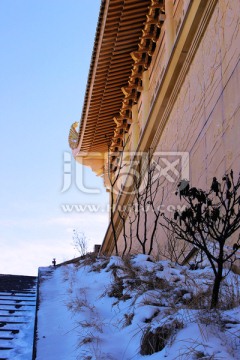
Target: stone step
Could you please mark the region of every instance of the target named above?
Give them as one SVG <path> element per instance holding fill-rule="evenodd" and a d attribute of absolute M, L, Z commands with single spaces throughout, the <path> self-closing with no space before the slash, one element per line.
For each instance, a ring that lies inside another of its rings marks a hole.
<path fill-rule="evenodd" d="M 0 306 L 14 306 L 15 308 L 19 308 L 25 306 L 35 306 L 35 304 L 8 304 L 10 303 L 4 304 L 0 303 Z"/>
<path fill-rule="evenodd" d="M 12 297 L 9 296 L 9 297 L 2 298 L 1 301 L 2 302 L 8 301 L 11 302 L 13 301 L 18 302 L 33 302 L 37 299 L 36 298 L 35 296 L 30 298 L 26 298 Z"/>
<path fill-rule="evenodd" d="M 0 315 L 0 322 L 4 321 L 8 321 L 8 318 L 22 318 L 27 319 L 26 314 L 25 316 L 21 315 L 17 315 L 11 314 L 12 315 L 5 314 L 7 315 Z M 7 320 L 1 319 L 3 318 L 7 318 Z M 30 316 L 29 319 L 31 319 Z"/>
<path fill-rule="evenodd" d="M 1 278 L 0 285 L 0 292 L 5 291 L 11 292 L 16 293 L 14 292 L 32 291 L 32 289 L 36 284 L 36 277 L 29 276 L 11 275 L 7 275 L 1 274 L 0 277 Z"/>
<path fill-rule="evenodd" d="M 26 322 L 22 321 L 24 322 L 10 321 L 0 321 L 0 327 L 7 326 L 5 325 L 12 324 L 26 324 L 29 322 L 24 321 Z"/>
<path fill-rule="evenodd" d="M 35 285 L 31 290 L 32 291 L 25 289 L 20 290 L 22 291 L 18 290 L 20 291 L 0 291 L 0 296 L 21 296 L 26 297 L 33 296 L 35 295 L 35 291 L 36 287 Z M 1 274 L 0 277 L 1 279 Z"/>
<path fill-rule="evenodd" d="M 15 301 L 19 300 L 28 302 L 29 301 L 34 301 L 36 297 L 35 296 L 22 298 L 23 297 L 15 296 L 4 296 L 6 297 L 0 299 L 3 301 Z"/>
<path fill-rule="evenodd" d="M 8 294 L 14 296 L 21 296 L 22 293 L 24 297 L 27 293 L 28 294 L 34 295 L 35 293 L 35 291 L 25 290 L 20 291 L 22 292 L 18 291 L 9 291 L 11 292 L 7 291 L 9 290 L 3 291 L 4 290 L 0 291 L 3 295 L 4 292 L 4 294 Z M 0 276 L 1 278 L 1 274 Z"/>
<path fill-rule="evenodd" d="M 16 311 L 21 312 L 27 312 L 30 310 L 22 309 L 21 310 L 15 309 L 1 309 L 0 307 L 0 312 L 6 312 L 6 311 L 10 313 L 11 314 L 15 313 Z"/>
<path fill-rule="evenodd" d="M 0 352 L 0 360 L 12 360 L 11 350 L 14 350 L 17 354 L 21 355 L 21 351 L 24 353 L 23 345 L 19 342 L 18 338 L 24 337 L 24 332 L 26 328 L 26 324 L 30 325 L 30 321 L 34 323 L 35 308 L 36 306 L 37 278 L 33 277 L 13 275 L 0 275 Z M 28 346 L 32 347 L 31 338 Z"/>
<path fill-rule="evenodd" d="M 9 332 L 13 334 L 18 334 L 19 333 L 19 329 L 1 329 L 0 327 L 0 332 Z"/>

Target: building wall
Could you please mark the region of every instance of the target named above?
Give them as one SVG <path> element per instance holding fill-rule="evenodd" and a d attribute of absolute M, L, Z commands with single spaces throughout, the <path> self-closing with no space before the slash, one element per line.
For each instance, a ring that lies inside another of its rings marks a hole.
<path fill-rule="evenodd" d="M 180 92 L 174 105 L 166 127 L 158 144 L 158 150 L 165 151 L 188 151 L 190 158 L 190 181 L 197 186 L 206 187 L 214 175 L 219 176 L 233 167 L 238 171 L 240 170 L 239 158 L 240 152 L 239 140 L 240 138 L 239 95 L 240 87 L 239 76 L 240 36 L 239 19 L 240 1 L 219 1 L 186 77 Z"/>
<path fill-rule="evenodd" d="M 200 187 L 207 190 L 211 184 L 213 176 L 220 178 L 227 171 L 233 169 L 236 177 L 240 170 L 240 112 L 239 108 L 240 102 L 240 25 L 239 21 L 240 7 L 240 0 L 218 0 L 210 21 L 204 34 L 172 109 L 166 125 L 162 133 L 155 151 L 160 152 L 189 152 L 189 169 L 190 181 L 193 186 Z M 149 73 L 150 79 L 148 87 L 139 99 L 139 115 L 140 133 L 142 133 L 146 122 L 143 118 L 143 108 L 144 102 L 143 95 L 146 99 L 146 90 L 149 103 L 149 112 L 155 99 L 157 87 L 161 86 L 161 82 L 168 59 L 166 55 L 165 36 L 164 31 L 159 40 Z M 164 205 L 164 209 L 168 211 L 170 205 L 178 205 L 178 200 L 174 194 L 178 181 L 171 183 L 164 182 L 164 196 L 159 190 L 158 203 Z M 158 243 L 163 250 L 166 240 L 166 235 L 159 225 L 157 237 Z M 149 214 L 148 223 L 148 236 L 153 226 L 154 217 Z M 120 252 L 124 247 L 122 232 L 119 239 Z M 133 252 L 140 250 L 138 243 L 134 239 Z M 175 32 L 180 29 L 175 20 Z M 159 249 L 155 243 L 155 254 Z"/>

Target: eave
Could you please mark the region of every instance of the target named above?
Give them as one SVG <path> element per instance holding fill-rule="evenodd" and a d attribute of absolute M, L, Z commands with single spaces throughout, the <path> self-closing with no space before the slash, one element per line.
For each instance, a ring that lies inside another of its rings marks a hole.
<path fill-rule="evenodd" d="M 76 127 L 70 131 L 75 132 L 76 140 L 72 145 L 74 157 L 78 160 L 79 153 L 100 152 L 107 152 L 109 144 L 113 136 L 114 130 L 116 126 L 113 117 L 118 115 L 121 108 L 124 97 L 121 88 L 128 85 L 128 81 L 131 74 L 132 66 L 134 62 L 130 53 L 138 49 L 138 45 L 148 10 L 151 0 L 140 1 L 136 0 L 103 0 L 101 6 L 94 47 L 89 74 L 80 126 L 77 132 Z"/>

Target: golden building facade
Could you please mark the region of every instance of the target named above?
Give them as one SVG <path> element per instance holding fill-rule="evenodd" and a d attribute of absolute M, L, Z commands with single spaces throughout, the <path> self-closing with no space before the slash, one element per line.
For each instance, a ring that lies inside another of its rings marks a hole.
<path fill-rule="evenodd" d="M 75 122 L 70 131 L 69 142 L 76 160 L 92 168 L 95 173 L 104 177 L 106 187 L 110 188 L 108 176 L 109 169 L 117 168 L 117 161 L 122 152 L 128 153 L 131 161 L 135 153 L 157 153 L 167 165 L 185 159 L 181 170 L 194 186 L 208 189 L 214 176 L 220 177 L 232 168 L 237 175 L 240 170 L 240 109 L 240 63 L 240 0 L 228 0 L 106 0 L 102 1 L 80 127 Z M 123 232 L 123 225 L 117 210 L 132 201 L 132 197 L 124 191 L 124 187 L 132 173 L 133 164 L 130 160 L 114 201 L 114 212 L 103 242 L 101 252 L 109 254 L 114 251 L 114 242 L 112 224 L 116 230 L 119 252 L 124 249 Z M 179 179 L 174 178 L 174 167 L 165 170 L 171 180 L 165 186 L 164 198 L 159 192 L 159 203 L 167 208 L 177 206 L 176 197 L 173 193 Z M 155 254 L 166 239 L 166 235 L 160 226 L 156 233 Z M 131 251 L 135 252 L 140 251 L 138 242 L 132 244 Z M 148 229 L 154 227 L 154 219 L 150 219 Z M 127 135 L 128 143 L 124 144 Z M 178 176 L 180 170 L 175 169 Z M 164 173 L 164 163 L 161 168 Z"/>

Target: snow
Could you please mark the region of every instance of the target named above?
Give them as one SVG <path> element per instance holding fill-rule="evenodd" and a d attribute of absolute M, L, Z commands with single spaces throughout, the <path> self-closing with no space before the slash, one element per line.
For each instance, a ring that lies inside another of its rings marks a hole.
<path fill-rule="evenodd" d="M 90 360 L 156 360 L 166 359 L 170 360 L 205 359 L 240 359 L 240 296 L 240 284 L 238 275 L 230 273 L 223 288 L 222 306 L 229 307 L 231 301 L 235 302 L 233 309 L 219 310 L 208 310 L 203 308 L 208 299 L 204 293 L 208 291 L 213 279 L 210 267 L 199 270 L 190 270 L 186 267 L 180 266 L 167 261 L 156 261 L 147 255 L 137 255 L 125 261 L 115 256 L 108 258 L 103 257 L 95 259 L 88 257 L 76 264 L 70 264 L 55 268 L 41 268 L 40 289 L 40 305 L 38 313 L 38 327 L 37 360 L 69 360 L 73 359 Z M 160 350 L 148 355 L 141 355 L 141 345 L 145 340 L 148 345 L 147 334 L 151 335 L 157 333 L 164 337 L 164 330 L 167 335 Z"/>
<path fill-rule="evenodd" d="M 33 335 L 34 331 L 34 330 L 35 307 L 33 312 L 31 312 L 31 316 L 27 317 L 23 315 L 23 317 L 18 319 L 19 321 L 21 320 L 26 321 L 27 319 L 28 324 L 26 325 L 22 325 L 22 330 L 19 326 L 20 329 L 19 334 L 15 335 L 14 348 L 14 349 L 8 352 L 9 359 L 20 360 L 31 360 L 32 358 Z M 11 346 L 11 342 L 9 345 Z"/>
<path fill-rule="evenodd" d="M 11 304 L 5 305 L 1 304 L 0 315 L 1 331 L 0 348 L 0 357 L 3 356 L 9 359 L 20 360 L 31 360 L 32 358 L 33 337 L 34 329 L 35 312 L 36 310 L 35 303 L 36 299 L 34 294 L 31 298 L 33 306 L 29 306 L 29 303 L 26 302 L 26 294 L 21 295 L 21 293 L 17 293 L 13 294 L 12 293 L 0 292 L 0 296 L 1 300 L 6 300 Z M 16 299 L 21 302 L 20 308 L 16 313 Z M 2 350 L 2 348 L 9 348 L 13 350 Z M 5 340 L 5 338 L 13 339 L 11 340 Z M 13 330 L 19 333 L 13 333 L 12 330 Z"/>

